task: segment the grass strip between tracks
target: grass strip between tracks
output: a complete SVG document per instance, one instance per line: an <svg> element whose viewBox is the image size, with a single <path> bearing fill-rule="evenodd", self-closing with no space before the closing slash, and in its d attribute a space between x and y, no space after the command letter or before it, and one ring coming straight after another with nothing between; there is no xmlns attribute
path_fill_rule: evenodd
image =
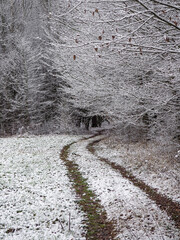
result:
<svg viewBox="0 0 180 240"><path fill-rule="evenodd" d="M115 235L114 225L112 221L108 221L106 212L102 206L101 205L95 194L91 189L90 191L88 184L86 180L82 175L77 164L72 161L68 159L69 152L70 146L76 142L74 142L68 145L67 145L63 148L59 157L63 160L68 171L68 175L70 179L73 183L73 186L79 199L77 202L82 210L86 215L87 217L86 224L87 228L86 239L89 240L113 240Z"/></svg>

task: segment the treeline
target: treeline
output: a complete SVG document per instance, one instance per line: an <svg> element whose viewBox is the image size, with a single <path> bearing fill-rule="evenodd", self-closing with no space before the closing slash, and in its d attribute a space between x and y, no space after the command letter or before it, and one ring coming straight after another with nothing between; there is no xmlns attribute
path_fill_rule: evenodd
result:
<svg viewBox="0 0 180 240"><path fill-rule="evenodd" d="M61 116L62 109L62 98L63 94L62 87L64 83L61 76L61 69L56 68L53 61L54 58L52 42L48 35L50 34L49 11L50 6L48 1L20 1L1 1L0 4L0 135L15 134L24 129L23 131L32 130L36 131L41 130L43 125L51 121L55 123ZM54 4L53 8L56 9L55 1L51 4Z"/></svg>
<svg viewBox="0 0 180 240"><path fill-rule="evenodd" d="M180 6L179 1L152 1L147 2L135 0L121 1L81 1L35 0L31 1L23 0L10 1L0 0L0 135L15 134L20 130L41 133L56 131L65 131L74 127L83 127L87 129L105 124L111 124L122 134L138 138L153 139L159 137L176 142L180 140L180 36L179 18Z"/></svg>

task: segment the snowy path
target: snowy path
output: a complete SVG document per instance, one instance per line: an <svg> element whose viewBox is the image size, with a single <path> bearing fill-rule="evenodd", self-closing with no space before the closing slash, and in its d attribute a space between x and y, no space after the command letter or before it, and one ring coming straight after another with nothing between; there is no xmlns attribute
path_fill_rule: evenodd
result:
<svg viewBox="0 0 180 240"><path fill-rule="evenodd" d="M128 180L123 178L119 172L113 169L108 165L100 161L87 150L87 145L94 140L101 137L96 137L95 139L91 139L73 144L71 148L71 153L69 157L78 164L83 175L86 178L90 188L94 191L101 201L101 204L104 206L109 218L115 220L117 224L117 230L118 232L117 239L126 239L155 240L167 239L179 240L179 233L175 226L173 221L171 221L165 212L160 210L160 208L156 205L154 201L150 200L145 193L135 186Z"/></svg>
<svg viewBox="0 0 180 240"><path fill-rule="evenodd" d="M79 166L74 161L69 158L71 146L76 143L70 143L72 144L67 144L62 150L60 156L64 163L68 171L68 175L69 179L73 182L73 186L76 192L77 196L77 202L80 207L84 213L86 217L86 220L84 221L85 225L86 232L85 236L87 240L97 240L95 239L102 240L113 240L116 235L115 226L114 227L114 222L110 220L107 218L107 214L104 208L100 203L100 202L97 198L96 194L90 189L86 178L83 177L83 173L79 170ZM88 137L89 140L92 137ZM80 142L83 141L82 139Z"/></svg>
<svg viewBox="0 0 180 240"><path fill-rule="evenodd" d="M83 214L75 202L76 196L71 184L67 176L67 171L63 163L59 158L59 154L64 145L80 138L78 137L62 135L60 136L49 136L22 138L13 137L0 139L0 188L1 192L0 197L0 239L5 240L26 240L39 239L46 240L63 240L86 239L82 236L83 228L82 222L83 218ZM71 231L69 231L68 223L69 221L69 212L71 215Z"/></svg>
<svg viewBox="0 0 180 240"><path fill-rule="evenodd" d="M179 240L178 231L173 222L169 218L165 212L160 210L154 201L150 200L147 195L127 179L123 178L121 174L110 166L98 159L97 157L87 150L87 146L94 141L100 139L101 136L92 137L79 141L83 136L62 136L48 136L20 138L8 138L0 139L0 188L1 192L0 199L0 239L5 240L29 240L34 239L41 240L85 240L84 235L86 232L85 228L87 220L87 212L76 203L86 199L83 192L78 196L75 190L75 178L69 179L69 169L60 155L69 143L75 142L68 149L66 157L80 169L74 168L88 183L88 187L99 199L107 214L108 220L116 223L116 227L117 235L115 239L121 240ZM104 238L92 239L96 240L104 239L109 240L114 239L110 237ZM88 205L97 199L91 201L90 196ZM69 232L69 218L71 224Z"/></svg>

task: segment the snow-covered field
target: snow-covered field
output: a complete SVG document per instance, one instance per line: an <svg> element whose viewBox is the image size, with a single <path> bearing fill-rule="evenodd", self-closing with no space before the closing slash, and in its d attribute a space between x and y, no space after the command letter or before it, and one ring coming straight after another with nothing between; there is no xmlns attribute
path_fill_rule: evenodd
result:
<svg viewBox="0 0 180 240"><path fill-rule="evenodd" d="M94 139L74 144L71 148L71 153L70 157L79 165L84 177L86 177L90 187L97 195L105 209L110 219L114 219L117 223L117 229L119 233L116 239L143 240L166 240L170 239L177 240L179 239L179 234L176 228L165 212L160 210L156 204L146 196L146 194L136 187L129 181L121 176L118 171L114 170L108 165L100 161L86 149L88 143L94 140ZM100 137L96 137L97 140ZM107 158L107 152L105 154Z"/></svg>
<svg viewBox="0 0 180 240"><path fill-rule="evenodd" d="M43 240L63 240L86 239L82 236L83 230L83 226L81 222L83 219L83 214L75 202L76 197L68 178L66 170L62 162L59 157L59 153L63 146L71 142L80 138L80 137L62 135L58 136L36 136L24 137L0 138L0 226L0 239L5 240L15 239L20 240L34 240L32 239ZM71 226L69 230L69 218Z"/></svg>
<svg viewBox="0 0 180 240"><path fill-rule="evenodd" d="M0 188L1 192L0 197L0 239L7 240L85 240L84 234L84 221L86 217L77 204L77 198L73 186L67 175L67 170L63 162L60 158L60 152L65 145L83 138L83 136L52 135L54 136L35 136L4 138L0 138ZM87 180L89 186L96 194L107 212L108 218L116 221L117 240L179 240L178 230L165 212L161 211L158 206L128 180L123 178L120 173L101 161L85 148L92 141L99 138L100 136L75 143L70 147L69 159L74 160L79 166L80 171ZM111 154L102 147L99 151L107 157Z"/></svg>

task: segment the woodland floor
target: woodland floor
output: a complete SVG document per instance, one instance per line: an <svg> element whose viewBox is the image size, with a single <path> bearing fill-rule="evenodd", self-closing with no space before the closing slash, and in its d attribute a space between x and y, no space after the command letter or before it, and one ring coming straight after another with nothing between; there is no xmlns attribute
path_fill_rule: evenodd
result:
<svg viewBox="0 0 180 240"><path fill-rule="evenodd" d="M81 136L56 135L52 136L24 136L0 139L0 239L7 240L41 239L74 240L109 240L118 239L160 240L169 239L178 240L180 236L180 207L179 184L179 163L165 158L164 154L159 154L154 146L145 146L141 144L129 144L116 141L111 137L106 137L101 135Z"/></svg>

